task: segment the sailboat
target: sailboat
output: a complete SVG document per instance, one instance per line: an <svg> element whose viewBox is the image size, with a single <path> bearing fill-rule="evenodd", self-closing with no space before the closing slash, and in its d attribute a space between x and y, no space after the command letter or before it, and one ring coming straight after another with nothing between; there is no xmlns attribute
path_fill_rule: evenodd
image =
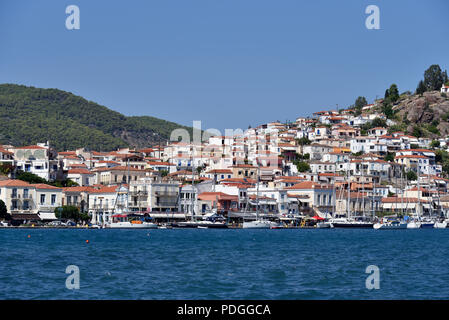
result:
<svg viewBox="0 0 449 320"><path fill-rule="evenodd" d="M388 230L403 229L407 229L408 224L403 220L401 220L397 218L391 219L386 218L388 217L383 217L380 221L374 224L373 227L376 230ZM401 215L404 216L403 202L404 194L403 179L402 172L402 168L401 170L401 177L400 177L402 193L401 198Z"/></svg>
<svg viewBox="0 0 449 320"><path fill-rule="evenodd" d="M417 165L417 194L418 200L415 212L417 217L416 217L407 223L407 229L416 229L421 228L421 224L419 212L420 212L421 205L420 198L420 185L419 181L420 171L419 165Z"/></svg>
<svg viewBox="0 0 449 320"><path fill-rule="evenodd" d="M330 222L333 226L335 228L373 228L373 223L371 222L366 221L362 220L357 220L352 217L351 218L350 207L350 181L349 170L347 170L348 187L347 192L347 200L346 204L347 210L347 215L346 217L336 218L331 219Z"/></svg>
<svg viewBox="0 0 449 320"><path fill-rule="evenodd" d="M258 165L257 183L256 192L256 220L252 221L244 221L242 227L244 229L269 229L273 226L274 228L277 224L274 223L270 221L262 219L259 218L259 178L260 174L259 173L260 169Z"/></svg>

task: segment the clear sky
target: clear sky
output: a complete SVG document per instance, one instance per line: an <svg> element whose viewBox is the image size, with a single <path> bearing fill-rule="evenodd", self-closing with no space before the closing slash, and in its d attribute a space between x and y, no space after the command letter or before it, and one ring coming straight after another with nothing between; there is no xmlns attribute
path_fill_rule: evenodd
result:
<svg viewBox="0 0 449 320"><path fill-rule="evenodd" d="M203 120L203 128L245 128L275 120L286 121L318 111L351 105L359 95L366 96L370 103L377 96L382 96L391 83L396 83L401 91L414 90L425 69L432 64L438 64L444 69L449 69L449 0L424 1L404 0L346 0L342 1L298 0L213 0L105 1L95 0L15 1L0 0L0 83L13 83L66 90L128 115L149 115L189 125L195 120ZM380 30L368 30L365 26L365 8L372 3L380 8ZM80 8L80 30L67 30L65 7L73 3Z"/></svg>

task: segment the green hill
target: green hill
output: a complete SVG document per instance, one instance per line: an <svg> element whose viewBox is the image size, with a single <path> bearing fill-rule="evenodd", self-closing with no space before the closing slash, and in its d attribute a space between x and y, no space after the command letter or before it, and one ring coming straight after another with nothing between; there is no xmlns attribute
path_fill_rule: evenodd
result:
<svg viewBox="0 0 449 320"><path fill-rule="evenodd" d="M148 116L128 117L71 93L56 89L43 89L12 84L0 84L0 143L19 146L48 141L59 151L73 149L81 147L87 147L92 150L103 151L109 151L121 147L130 146L139 148L149 146L168 139L172 130L179 128L192 129L171 122Z"/></svg>

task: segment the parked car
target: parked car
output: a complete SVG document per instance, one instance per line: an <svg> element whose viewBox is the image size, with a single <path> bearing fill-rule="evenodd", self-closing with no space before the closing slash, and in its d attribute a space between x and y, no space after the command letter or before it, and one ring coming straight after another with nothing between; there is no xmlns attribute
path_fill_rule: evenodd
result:
<svg viewBox="0 0 449 320"><path fill-rule="evenodd" d="M52 221L47 224L50 226L61 226L63 225L61 221L57 220L53 221Z"/></svg>

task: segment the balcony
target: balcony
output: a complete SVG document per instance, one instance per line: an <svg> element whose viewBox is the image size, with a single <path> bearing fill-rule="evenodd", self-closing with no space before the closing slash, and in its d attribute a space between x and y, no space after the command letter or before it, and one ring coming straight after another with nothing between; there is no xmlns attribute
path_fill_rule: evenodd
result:
<svg viewBox="0 0 449 320"><path fill-rule="evenodd" d="M178 192L164 191L156 191L155 194L156 196L169 197L176 197L178 196Z"/></svg>
<svg viewBox="0 0 449 320"><path fill-rule="evenodd" d="M132 196L147 196L148 194L148 192L146 191L131 191L130 194Z"/></svg>

